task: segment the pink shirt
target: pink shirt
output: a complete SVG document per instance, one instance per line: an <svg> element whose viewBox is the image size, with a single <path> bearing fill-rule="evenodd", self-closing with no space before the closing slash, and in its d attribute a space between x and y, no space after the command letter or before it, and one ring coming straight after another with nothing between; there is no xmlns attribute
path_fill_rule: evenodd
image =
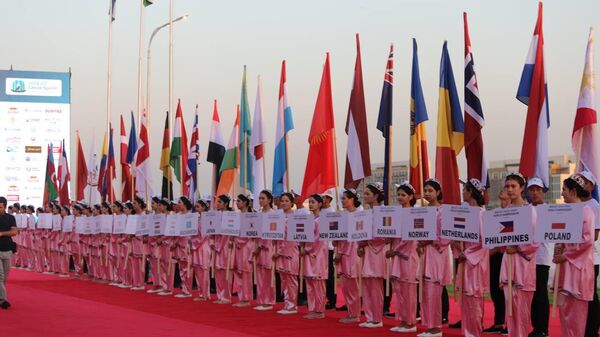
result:
<svg viewBox="0 0 600 337"><path fill-rule="evenodd" d="M418 284L418 278L417 271L419 263L419 257L416 250L417 248L417 241L406 241L398 238L393 240L392 246L395 253L392 263L391 276L394 278L404 282Z"/></svg>
<svg viewBox="0 0 600 337"><path fill-rule="evenodd" d="M439 212L437 215L437 239L433 241L433 243L424 247L424 280L437 283L444 285L451 283L452 274L450 262L449 245L451 241L440 238L441 232L441 216Z"/></svg>
<svg viewBox="0 0 600 337"><path fill-rule="evenodd" d="M201 234L196 235L198 236L193 237L191 242L192 248L192 257L193 265L199 266L203 269L209 269L210 267L211 256L210 241L210 236L201 236Z"/></svg>
<svg viewBox="0 0 600 337"><path fill-rule="evenodd" d="M385 243L385 239L381 238L376 238L368 241L368 245L364 247L364 255L362 263L362 277L385 278L386 276L386 259L385 254L388 249L389 245Z"/></svg>
<svg viewBox="0 0 600 337"><path fill-rule="evenodd" d="M315 226L314 227L315 242L303 244L306 254L303 258L303 274L305 278L314 279L327 279L328 275L328 250L327 241L319 241L319 216L314 221Z"/></svg>
<svg viewBox="0 0 600 337"><path fill-rule="evenodd" d="M339 241L338 240L336 248L336 253L341 255L341 259L337 264L337 269L338 275L342 275L346 277L353 278L358 278L359 272L359 266L360 260L357 254L358 245L357 242Z"/></svg>
<svg viewBox="0 0 600 337"><path fill-rule="evenodd" d="M508 263L508 259L512 257L512 268L513 286L524 291L535 291L536 287L536 253L538 245L539 244L533 243L531 244L527 244L517 245L519 252L514 254L504 254L501 266L500 281L500 286L502 287L508 283L509 274ZM533 217L531 226L533 227L533 231L535 234L536 214L537 213L533 212Z"/></svg>
<svg viewBox="0 0 600 337"><path fill-rule="evenodd" d="M240 272L252 272L253 268L253 260L252 253L254 249L254 240L250 238L235 237L234 241L234 245L235 253L233 263L233 270Z"/></svg>
<svg viewBox="0 0 600 337"><path fill-rule="evenodd" d="M483 297L485 293L489 291L489 249L483 246L481 239L482 226L480 221L480 242L476 243L469 242L465 242L463 253L466 259L462 264L463 272L463 291L465 295L477 297Z"/></svg>
<svg viewBox="0 0 600 337"><path fill-rule="evenodd" d="M223 270L227 268L227 264L229 255L231 251L229 247L229 243L230 237L223 235L214 235L215 257L215 268Z"/></svg>

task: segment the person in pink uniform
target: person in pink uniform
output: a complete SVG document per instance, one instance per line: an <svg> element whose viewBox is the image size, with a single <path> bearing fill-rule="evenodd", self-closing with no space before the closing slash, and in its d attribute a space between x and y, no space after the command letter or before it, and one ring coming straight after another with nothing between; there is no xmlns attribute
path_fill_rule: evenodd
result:
<svg viewBox="0 0 600 337"><path fill-rule="evenodd" d="M383 327L384 297L384 288L386 273L386 247L388 244L384 238L373 238L373 239L359 242L358 255L361 259L362 267L362 308L368 321L359 324L360 327L371 328ZM384 199L384 195L381 184L368 184L365 189L363 198L365 206L370 209L383 204Z"/></svg>
<svg viewBox="0 0 600 337"><path fill-rule="evenodd" d="M257 238L255 248L253 254L257 261L256 274L256 301L258 305L254 307L255 310L264 311L272 309L276 299L274 283L272 279L274 275L272 270L274 267L273 257L274 249L274 244L272 240ZM271 192L267 190L262 190L259 195L259 203L261 207L261 212L266 213L273 212L273 196Z"/></svg>
<svg viewBox="0 0 600 337"><path fill-rule="evenodd" d="M145 290L144 284L145 272L145 250L144 237L140 235L134 235L131 241L131 254L129 258L129 262L131 266L132 274L132 286L131 290L136 291L141 291ZM134 215L135 214L139 216L145 215L146 211L145 212L146 205L145 201L137 196L135 196L133 202L132 201Z"/></svg>
<svg viewBox="0 0 600 337"><path fill-rule="evenodd" d="M531 305L536 286L536 256L537 244L533 243L506 247L501 266L500 277L500 286L504 292L507 312L505 317L509 336L514 337L527 336L531 328ZM505 187L510 199L510 205L507 207L520 207L526 205L523 195L525 183L524 177L519 173L509 173L505 179ZM512 298L509 297L509 273L512 273ZM509 305L508 301L512 301L512 315L508 311ZM535 215L531 225L535 232ZM511 259L512 270L509 270L509 259Z"/></svg>
<svg viewBox="0 0 600 337"><path fill-rule="evenodd" d="M160 296L173 296L175 271L175 265L173 264L174 248L174 237L164 235L160 237L159 245L160 247L160 282L162 291L157 293ZM176 205L166 198L162 198L160 204L160 209L163 214L168 215L174 213Z"/></svg>
<svg viewBox="0 0 600 337"><path fill-rule="evenodd" d="M202 232L200 226L200 220L198 223L198 235L191 238L192 252L192 261L193 273L195 277L198 289L198 295L193 301L207 301L210 297L210 264L211 258L210 239L210 235L202 236ZM208 211L209 207L205 200L201 199L196 202L195 207L196 212L201 215L204 212Z"/></svg>
<svg viewBox="0 0 600 337"><path fill-rule="evenodd" d="M120 234L116 234L112 233L114 234L110 234L110 238L108 244L109 265L110 277L109 281L111 281L110 285L115 286L119 286L122 282L122 274L120 271L122 261L121 260L121 255ZM124 205L120 202L116 202L112 204L112 212L114 216L119 216L123 214Z"/></svg>
<svg viewBox="0 0 600 337"><path fill-rule="evenodd" d="M49 273L58 273L59 266L58 265L59 261L58 242L59 242L58 237L60 230L56 230L53 224L53 228L48 232L48 248L49 262L48 260L49 268ZM50 206L53 217L60 214L60 206L56 203L52 203Z"/></svg>
<svg viewBox="0 0 600 337"><path fill-rule="evenodd" d="M89 265L92 267L88 267L88 272L93 280L100 283L103 276L101 269L99 239L101 234L97 234L93 234L89 236L90 253L89 258ZM101 206L98 204L92 207L92 217L96 217L100 215ZM95 218L93 221L95 222Z"/></svg>
<svg viewBox="0 0 600 337"><path fill-rule="evenodd" d="M67 242L68 242L69 233L62 230L58 235L58 247L59 257L58 268L59 277L68 277L69 267L68 246ZM62 224L64 227L64 218L70 214L70 208L66 205L61 207L60 213L62 218Z"/></svg>
<svg viewBox="0 0 600 337"><path fill-rule="evenodd" d="M235 285L237 289L238 298L238 302L233 305L235 307L243 307L250 306L253 295L253 273L252 255L254 248L254 240L250 238L238 237L233 238L234 244L233 271ZM240 212L253 212L251 195L239 194L236 200L236 205Z"/></svg>
<svg viewBox="0 0 600 337"><path fill-rule="evenodd" d="M325 307L327 302L326 289L326 280L328 276L328 248L327 241L321 241L319 238L319 219L323 202L323 197L318 194L313 194L309 199L309 209L315 217L314 224L314 233L315 241L301 245L300 250L300 258L303 259L303 274L307 289L307 297L309 313L302 317L306 319L321 319L325 317Z"/></svg>
<svg viewBox="0 0 600 337"><path fill-rule="evenodd" d="M161 236L149 236L148 241L148 247L151 277L152 279L153 287L146 292L151 294L158 293L163 291L160 281L160 261L161 257L160 250L160 243L162 240ZM157 196L153 196L151 203L151 207L154 214L162 214L161 210L164 206L161 205L161 198Z"/></svg>
<svg viewBox="0 0 600 337"><path fill-rule="evenodd" d="M481 239L482 227L481 217L479 220L479 235L480 239L478 243L466 242L462 243L454 242L454 246L458 246L458 262L462 267L462 271L456 284L457 288L461 293L461 311L462 315L461 326L465 336L480 337L483 332L484 297L485 293L489 291L489 249L483 246ZM485 187L478 179L471 178L464 185L462 194L464 202L473 207L483 207L485 203L484 195Z"/></svg>
<svg viewBox="0 0 600 337"><path fill-rule="evenodd" d="M298 243L285 240L278 240L275 245L275 251L273 255L276 270L279 274L281 281L281 288L284 298L284 307L280 310L276 312L279 314L288 315L297 313L299 261L299 254ZM288 217L294 213L293 206L295 201L293 194L286 192L280 196L280 207L284 214Z"/></svg>
<svg viewBox="0 0 600 337"><path fill-rule="evenodd" d="M70 255L71 255L74 267L74 277L79 278L82 276L83 270L81 254L81 244L80 235L76 231L76 227L74 224L68 242ZM81 206L77 204L74 204L72 209L73 215L75 219L81 216Z"/></svg>
<svg viewBox="0 0 600 337"><path fill-rule="evenodd" d="M173 258L177 261L179 268L179 274L181 281L181 293L174 296L177 298L188 298L192 297L192 289L193 275L191 263L191 251L190 238L186 236L179 236L173 238L174 253ZM191 212L193 206L190 200L185 196L181 196L178 201L176 207L177 213L184 214Z"/></svg>
<svg viewBox="0 0 600 337"><path fill-rule="evenodd" d="M360 260L358 256L358 242L336 241L334 243L336 252L334 257L334 261L337 265L337 272L341 282L343 296L345 300L348 312L347 316L338 321L342 323L356 323L360 321L360 310L361 304L359 294L359 284L358 280L359 274L359 267ZM351 189L346 189L342 195L342 207L349 212L354 212L361 204L355 190Z"/></svg>
<svg viewBox="0 0 600 337"><path fill-rule="evenodd" d="M214 264L214 274L217 293L217 300L212 303L219 304L231 304L231 288L233 275L230 271L231 266L229 265L230 261L229 257L232 252L233 242L229 236L221 235L215 235L213 244L211 246L212 250L215 255ZM230 211L232 210L230 206L231 198L227 195L221 195L217 198L216 207L216 211ZM226 277L229 273L229 278Z"/></svg>
<svg viewBox="0 0 600 337"><path fill-rule="evenodd" d="M109 250L111 235L113 234L107 233L101 233L98 237L98 243L101 265L102 272L103 276L103 283L108 283L113 281L112 270L109 261ZM112 211L109 202L102 202L100 205L100 211L101 215L112 215Z"/></svg>
<svg viewBox="0 0 600 337"><path fill-rule="evenodd" d="M560 266L558 276L558 297L557 302L560 310L561 336L566 337L574 337L585 336L588 307L588 302L593 300L594 286L594 262L595 216L592 208L586 205L583 208L582 238L581 243L556 244L554 253L553 262ZM562 196L566 203L581 203L583 199L589 196L589 192L585 190L585 180L581 175L575 174L563 181Z"/></svg>
<svg viewBox="0 0 600 337"><path fill-rule="evenodd" d="M391 276L393 288L393 295L395 303L395 319L399 324L389 330L401 333L412 333L416 332L417 289L418 282L418 278L417 274L419 259L417 252L417 241L395 238L392 242L392 249L386 252L386 258L392 258ZM396 190L397 200L403 208L413 207L416 203L414 187L407 181L399 184Z"/></svg>
<svg viewBox="0 0 600 337"><path fill-rule="evenodd" d="M421 323L429 329L417 336L422 337L438 337L442 336L441 325L442 327L442 296L444 286L451 282L451 267L449 262L450 254L449 246L451 241L440 238L441 226L441 218L438 212L437 223L437 239L432 241L418 241L417 253L423 256L423 288L422 292L423 300L421 304ZM424 184L424 198L428 203L430 207L439 207L443 199L441 187L440 183L434 179L427 179Z"/></svg>
<svg viewBox="0 0 600 337"><path fill-rule="evenodd" d="M119 241L119 260L120 258L119 267L120 276L122 283L118 286L121 288L132 288L132 264L131 266L132 240L134 235L126 234L120 234ZM121 202L123 206L123 214L129 216L134 214L133 208L133 204L128 201L126 202Z"/></svg>

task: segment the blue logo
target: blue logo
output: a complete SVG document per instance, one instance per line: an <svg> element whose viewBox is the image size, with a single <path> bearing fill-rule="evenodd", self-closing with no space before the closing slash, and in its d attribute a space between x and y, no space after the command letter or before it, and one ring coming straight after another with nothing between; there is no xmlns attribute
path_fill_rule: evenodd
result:
<svg viewBox="0 0 600 337"><path fill-rule="evenodd" d="M24 81L20 80L14 80L12 83L11 91L14 92L18 93L22 93L26 91Z"/></svg>

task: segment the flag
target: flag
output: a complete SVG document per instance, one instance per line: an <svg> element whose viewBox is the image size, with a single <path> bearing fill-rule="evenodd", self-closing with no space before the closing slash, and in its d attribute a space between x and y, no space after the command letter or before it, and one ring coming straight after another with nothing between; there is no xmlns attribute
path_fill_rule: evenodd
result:
<svg viewBox="0 0 600 337"><path fill-rule="evenodd" d="M425 218L417 218L413 219L414 230L415 229L424 229L424 224L425 226L424 219Z"/></svg>
<svg viewBox="0 0 600 337"><path fill-rule="evenodd" d="M88 166L88 181L90 194L89 197L90 204L94 204L97 200L101 200L100 196L99 183L99 175L100 171L97 163L98 155L96 147L95 137L95 133L93 129L87 160ZM107 137L104 135L104 139ZM77 200L83 200L82 198ZM103 149L99 150L102 151Z"/></svg>
<svg viewBox="0 0 600 337"><path fill-rule="evenodd" d="M169 119L169 114L168 110L166 114L165 125L163 135L162 147L160 163L160 168L162 172L162 183L161 196L164 198L173 198L173 192L172 179L170 165L170 142Z"/></svg>
<svg viewBox="0 0 600 337"><path fill-rule="evenodd" d="M253 126L252 127L252 133L250 141L250 145L252 150L252 171L254 175L253 194L254 195L253 204L254 209L260 209L259 198L260 192L266 188L265 175L265 160L264 156L265 150L265 139L263 129L262 88L262 83L259 76L257 87L257 93L255 105Z"/></svg>
<svg viewBox="0 0 600 337"><path fill-rule="evenodd" d="M180 101L179 99L178 103L175 121L173 127L174 129L170 155L170 164L173 168L176 179L182 184L182 195L188 196L188 188L185 183L187 180L187 169L184 168L182 162L184 158L188 159L187 137Z"/></svg>
<svg viewBox="0 0 600 337"><path fill-rule="evenodd" d="M542 5L540 1L538 9L538 16L533 38L522 74L517 93L517 99L528 106L520 161L519 172L526 177L539 177L544 183L544 187L549 187L548 154L548 129L550 125L548 101L547 96L548 92L545 76L543 47L544 43L542 25Z"/></svg>
<svg viewBox="0 0 600 337"><path fill-rule="evenodd" d="M108 149L108 156L106 173L104 177L105 193L107 200L112 203L116 200L114 188L114 181L116 177L116 169L114 149L113 142L113 134L114 130L110 124L109 144Z"/></svg>
<svg viewBox="0 0 600 337"><path fill-rule="evenodd" d="M101 158L98 178L97 183L97 189L100 194L101 200L106 200L106 195L104 187L105 187L104 182L104 177L107 171L108 150L107 135L105 131L103 138L103 142L101 154Z"/></svg>
<svg viewBox="0 0 600 337"><path fill-rule="evenodd" d="M79 134L77 131L77 167L76 172L77 176L76 181L76 200L85 200L85 189L88 183L88 173L89 175L88 169Z"/></svg>
<svg viewBox="0 0 600 337"><path fill-rule="evenodd" d="M566 228L566 223L562 222L563 223L551 223L551 229L554 230L565 230Z"/></svg>
<svg viewBox="0 0 600 337"><path fill-rule="evenodd" d="M247 91L246 70L246 66L244 66L242 85L240 109L239 142L239 148L240 186L246 191L253 191L254 176L252 172L251 157L251 147L249 143L252 132L252 126L251 122Z"/></svg>
<svg viewBox="0 0 600 337"><path fill-rule="evenodd" d="M69 205L70 203L69 187L70 181L70 171L68 166L68 162L66 152L64 139L63 139L60 150L61 154L59 161L58 169L59 193L59 200L61 205Z"/></svg>
<svg viewBox="0 0 600 337"><path fill-rule="evenodd" d="M356 33L357 54L355 64L353 86L351 93L346 123L345 131L348 136L347 154L346 159L344 188L357 188L361 180L371 175L371 167L369 150L368 133L362 71L359 35Z"/></svg>
<svg viewBox="0 0 600 337"><path fill-rule="evenodd" d="M53 148L51 142L48 147L46 167L45 182L44 188L43 203L45 205L54 200L58 197L58 190L57 186L56 177L55 167L53 155Z"/></svg>
<svg viewBox="0 0 600 337"><path fill-rule="evenodd" d="M384 169L383 181L385 204L387 205L389 201L389 191L391 180L390 175L389 177L391 161L390 153L391 137L391 130L393 117L392 113L393 93L393 43L390 47L390 50L386 66L379 111L377 125L377 129L382 132L385 142Z"/></svg>
<svg viewBox="0 0 600 337"><path fill-rule="evenodd" d="M586 170L591 172L597 181L599 177L598 156L597 115L595 101L595 85L593 57L594 40L593 29L590 28L586 53L586 57L580 90L577 108L572 135L572 145L573 151L577 154L579 161L578 170L582 171ZM596 185L592 195L598 201L598 189Z"/></svg>
<svg viewBox="0 0 600 337"><path fill-rule="evenodd" d="M462 217L454 217L454 228L461 229L465 229L466 227L466 218Z"/></svg>
<svg viewBox="0 0 600 337"><path fill-rule="evenodd" d="M123 201L131 200L132 183L131 170L131 166L127 159L128 159L128 148L127 137L124 122L123 116L121 114L120 119L120 151L121 177L122 194L121 199Z"/></svg>
<svg viewBox="0 0 600 337"><path fill-rule="evenodd" d="M188 188L188 196L191 201L195 200L195 195L198 188L197 174L197 170L199 155L199 148L200 150L199 141L198 118L198 105L196 105L194 123L190 141L189 154L186 167L187 171L187 177L186 184Z"/></svg>
<svg viewBox="0 0 600 337"><path fill-rule="evenodd" d="M442 55L440 69L440 80L436 148L436 169L435 176L442 186L445 204L460 204L461 200L461 192L459 184L459 174L456 157L461 151L464 145L464 127L462 113L459 100L447 47L446 40L443 45Z"/></svg>
<svg viewBox="0 0 600 337"><path fill-rule="evenodd" d="M288 173L287 133L294 129L292 114L292 110L288 99L286 69L286 62L284 59L282 63L279 92L276 132L275 139L274 159L273 178L272 191L274 195L280 195L284 192L289 190L289 185L287 187Z"/></svg>
<svg viewBox="0 0 600 337"><path fill-rule="evenodd" d="M111 18L111 23L113 20L114 22L116 18L115 14L116 0L109 0L110 2L109 11L109 15Z"/></svg>
<svg viewBox="0 0 600 337"><path fill-rule="evenodd" d="M143 0L143 3L144 7L147 7L155 3L156 0Z"/></svg>
<svg viewBox="0 0 600 337"><path fill-rule="evenodd" d="M219 168L220 180L216 192L216 196L224 194L230 194L232 189L236 173L239 167L239 151L238 147L239 143L240 115L240 107L238 104L237 108L236 117L229 141L220 169Z"/></svg>
<svg viewBox="0 0 600 337"><path fill-rule="evenodd" d="M226 150L220 125L220 121L217 106L217 102L215 99L214 102L213 115L211 127L209 144L207 154L207 161L213 164L215 169L214 172L215 177L213 177L214 181L213 189L217 190L216 189L219 184L220 176L220 169Z"/></svg>
<svg viewBox="0 0 600 337"><path fill-rule="evenodd" d="M150 167L150 161L149 157L150 153L147 120L146 110L143 109L138 144L139 147L137 152L135 170L135 188L137 196L145 200L149 198L153 194L152 191L151 175L149 171Z"/></svg>
<svg viewBox="0 0 600 337"><path fill-rule="evenodd" d="M423 92L421 84L418 56L417 40L413 38L413 56L412 67L411 90L410 115L410 152L409 181L415 190L416 197L421 199L422 195L421 188L425 180L429 179L429 164L425 123L428 119L427 111Z"/></svg>
<svg viewBox="0 0 600 337"><path fill-rule="evenodd" d="M331 87L330 62L329 53L327 53L326 59L314 112L308 140L309 144L309 150L304 177L302 191L302 195L305 199L312 194L317 193L322 193L328 189L337 186L337 152L335 138L335 127L333 113L333 107Z"/></svg>
<svg viewBox="0 0 600 337"><path fill-rule="evenodd" d="M499 223L503 226L499 233L510 233L514 232L514 221L502 221Z"/></svg>

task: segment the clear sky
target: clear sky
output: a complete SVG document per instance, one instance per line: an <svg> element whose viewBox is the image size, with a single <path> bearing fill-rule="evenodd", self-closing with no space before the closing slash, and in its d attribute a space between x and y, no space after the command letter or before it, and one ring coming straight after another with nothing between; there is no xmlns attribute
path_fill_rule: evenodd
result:
<svg viewBox="0 0 600 337"><path fill-rule="evenodd" d="M360 33L371 157L374 164L383 162L383 139L375 128L389 43L395 43L394 127L393 161L408 160L410 76L412 54L411 37L417 37L423 87L430 120L427 124L430 157L434 165L439 63L443 41L447 39L459 94L463 97L463 34L462 11L468 12L472 45L486 123L484 136L487 158L491 160L519 158L526 108L514 98L525 58L530 44L537 14L537 0L478 1L474 0L324 0L285 1L278 0L230 1L174 0L174 17L188 13L189 20L174 24L174 97L181 98L187 128L192 128L194 106L199 103L201 154L201 191L208 193L212 167L205 162L213 100L218 100L225 142L229 138L236 105L239 101L243 65L248 67L250 107L254 110L257 74L262 76L265 125L267 140L267 180L270 187L278 87L281 59L287 59L289 94L296 128L290 135L292 189L300 189L308 149L307 138L326 52L331 53L334 106L337 129L341 182L346 151L346 138L343 129L346 117L355 59L355 33ZM0 68L26 70L72 71L72 146L75 141L75 130L80 130L86 150L94 133L99 148L106 117L106 86L109 0L66 0L44 1L0 1L4 31L0 56ZM600 27L600 2L593 0L562 1L549 0L544 3L545 52L551 116L549 136L549 155L570 153L570 137L580 84L589 26ZM136 108L139 23L139 1L117 0L116 20L113 25L113 77L112 122L118 127L119 114ZM153 43L150 125L152 171L155 191L160 189L159 158L165 112L168 108L168 29L163 29ZM156 4L146 9L145 47L152 29L168 21L168 0L156 0ZM464 151L458 163L464 168Z"/></svg>

